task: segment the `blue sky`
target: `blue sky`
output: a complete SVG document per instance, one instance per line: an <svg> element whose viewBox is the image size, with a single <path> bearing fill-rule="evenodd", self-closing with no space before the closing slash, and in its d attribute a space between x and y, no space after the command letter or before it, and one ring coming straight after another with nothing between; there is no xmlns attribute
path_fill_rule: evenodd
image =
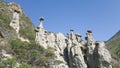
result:
<svg viewBox="0 0 120 68"><path fill-rule="evenodd" d="M89 29L93 30L93 35L95 39L95 40L99 40L99 41L103 40L107 40L111 37L119 30L120 30L120 0L6 0L4 1L11 2L16 2L21 5L26 14L27 14L32 21L35 26L37 26L39 23L39 18L42 16L44 16L45 19L44 24L44 28L49 31L56 32L54 33L62 32L63 34L67 34L71 28L75 30L75 32L80 33L84 36L83 37L84 39L87 29Z"/></svg>

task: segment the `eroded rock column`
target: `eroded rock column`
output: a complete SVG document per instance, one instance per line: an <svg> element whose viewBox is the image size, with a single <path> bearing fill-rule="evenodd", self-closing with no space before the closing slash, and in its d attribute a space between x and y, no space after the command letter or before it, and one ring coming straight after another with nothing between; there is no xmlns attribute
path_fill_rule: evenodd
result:
<svg viewBox="0 0 120 68"><path fill-rule="evenodd" d="M72 68L87 68L87 66L85 62L81 48L83 45L81 44L82 42L81 35L80 34L76 34L76 36L74 35L73 30L70 30L70 33L68 35L68 43L69 41L68 48L68 54L69 60L68 64L69 62L69 67Z"/></svg>
<svg viewBox="0 0 120 68"><path fill-rule="evenodd" d="M42 16L40 19L40 24L36 29L35 27L36 35L35 41L45 48L47 48L46 40L46 36L45 32L46 32L43 28L42 22L43 24L44 18Z"/></svg>
<svg viewBox="0 0 120 68"><path fill-rule="evenodd" d="M10 22L10 26L14 29L15 29L18 34L19 32L20 27L19 24L19 16L20 12L19 9L16 9L15 11L14 9L12 21Z"/></svg>
<svg viewBox="0 0 120 68"><path fill-rule="evenodd" d="M111 56L109 52L105 47L105 46L104 42L98 42L94 41L92 36L92 32L93 31L89 30L87 32L87 37L86 38L87 42L86 55L85 55L87 59L86 59L88 67L89 68L112 68L111 64L110 66L111 60Z"/></svg>

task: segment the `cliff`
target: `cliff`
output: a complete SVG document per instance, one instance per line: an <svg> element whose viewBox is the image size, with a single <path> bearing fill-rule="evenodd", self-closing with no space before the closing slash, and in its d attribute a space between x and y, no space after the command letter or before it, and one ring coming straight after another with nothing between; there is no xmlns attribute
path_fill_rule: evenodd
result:
<svg viewBox="0 0 120 68"><path fill-rule="evenodd" d="M94 40L92 35L92 31L90 30L87 31L86 36L85 38L87 42L83 41L81 37L83 36L78 33L74 34L74 30L72 28L70 31L67 35L68 36L65 36L61 33L57 33L57 34L50 32L44 29L43 25L44 19L42 16L40 19L40 24L37 28L33 26L31 21L30 20L19 5L13 2L8 3L2 2L0 2L0 45L0 68L112 68L111 63L111 56L104 43L105 42L99 42Z"/></svg>

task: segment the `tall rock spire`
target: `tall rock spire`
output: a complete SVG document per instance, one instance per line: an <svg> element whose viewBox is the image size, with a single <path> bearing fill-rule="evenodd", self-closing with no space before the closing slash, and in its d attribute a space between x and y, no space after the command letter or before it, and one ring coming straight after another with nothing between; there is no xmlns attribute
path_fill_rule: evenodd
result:
<svg viewBox="0 0 120 68"><path fill-rule="evenodd" d="M43 28L43 26L44 18L42 17L40 17L39 21L40 19L40 25L37 27Z"/></svg>
<svg viewBox="0 0 120 68"><path fill-rule="evenodd" d="M92 30L87 30L87 34L86 32L87 37L86 38L88 46L89 45L93 45L95 42L92 35Z"/></svg>
<svg viewBox="0 0 120 68"><path fill-rule="evenodd" d="M19 9L15 9L13 13L13 17L11 23L10 21L10 26L14 29L15 29L18 34L19 32L20 27L19 24L19 18L20 10Z"/></svg>
<svg viewBox="0 0 120 68"><path fill-rule="evenodd" d="M90 30L88 30L86 34L88 36L86 37L87 43L86 52L85 57L88 59L86 59L88 66L88 68L112 68L111 63L111 56L108 50L106 49L105 44L104 42L96 41L95 42L92 35L92 31Z"/></svg>
<svg viewBox="0 0 120 68"><path fill-rule="evenodd" d="M42 24L44 20L44 18L42 16L40 19L40 24L36 29L35 27L36 35L35 41L41 45L45 48L47 48L46 40L45 36L46 38L46 33L44 32L46 32L43 28L43 24Z"/></svg>
<svg viewBox="0 0 120 68"><path fill-rule="evenodd" d="M70 39L73 41L75 39L74 30L72 29L70 29Z"/></svg>

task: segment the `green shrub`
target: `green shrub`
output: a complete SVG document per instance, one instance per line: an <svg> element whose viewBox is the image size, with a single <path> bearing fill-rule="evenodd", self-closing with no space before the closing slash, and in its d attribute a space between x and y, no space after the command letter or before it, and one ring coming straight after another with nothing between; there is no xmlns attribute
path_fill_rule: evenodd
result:
<svg viewBox="0 0 120 68"><path fill-rule="evenodd" d="M7 15L4 14L0 14L0 21L1 27L6 28L6 29L10 28L9 24L11 20L10 19Z"/></svg>
<svg viewBox="0 0 120 68"><path fill-rule="evenodd" d="M21 68L31 68L31 65L30 65L26 63L22 62L22 64L18 67Z"/></svg>
<svg viewBox="0 0 120 68"><path fill-rule="evenodd" d="M33 27L32 23L28 17L24 15L20 15L20 32L19 30L20 35L22 35L24 37L29 39L30 40L35 40L35 36L34 25Z"/></svg>
<svg viewBox="0 0 120 68"><path fill-rule="evenodd" d="M19 39L14 39L16 40L11 40L10 43L12 47L12 49L16 49L23 48L27 48L28 44L29 43L23 42Z"/></svg>
<svg viewBox="0 0 120 68"><path fill-rule="evenodd" d="M19 32L24 38L28 38L30 40L35 40L35 33L33 29L29 28L24 28L26 29L21 28Z"/></svg>
<svg viewBox="0 0 120 68"><path fill-rule="evenodd" d="M33 49L37 50L42 53L45 52L45 48L42 46L38 44L34 41L31 41L30 45L29 43L29 48L27 49Z"/></svg>
<svg viewBox="0 0 120 68"><path fill-rule="evenodd" d="M33 66L38 66L42 67L43 66L44 68L47 63L51 63L49 61L49 59L53 60L55 55L54 53L54 49L49 47L50 48L46 49L40 45L35 42L36 41L31 41L31 43L27 43L20 41L22 40L16 39L15 40L11 40L10 42L12 49L14 53L13 53L15 57L16 57L18 62L23 62L29 64ZM24 66L23 64L21 67Z"/></svg>
<svg viewBox="0 0 120 68"><path fill-rule="evenodd" d="M55 55L53 50L47 49L46 50L46 56L49 57L54 58Z"/></svg>
<svg viewBox="0 0 120 68"><path fill-rule="evenodd" d="M11 68L15 67L16 63L16 58L14 57L10 58L6 59L8 60L2 60L2 58L0 58L1 59L0 62L0 68Z"/></svg>

